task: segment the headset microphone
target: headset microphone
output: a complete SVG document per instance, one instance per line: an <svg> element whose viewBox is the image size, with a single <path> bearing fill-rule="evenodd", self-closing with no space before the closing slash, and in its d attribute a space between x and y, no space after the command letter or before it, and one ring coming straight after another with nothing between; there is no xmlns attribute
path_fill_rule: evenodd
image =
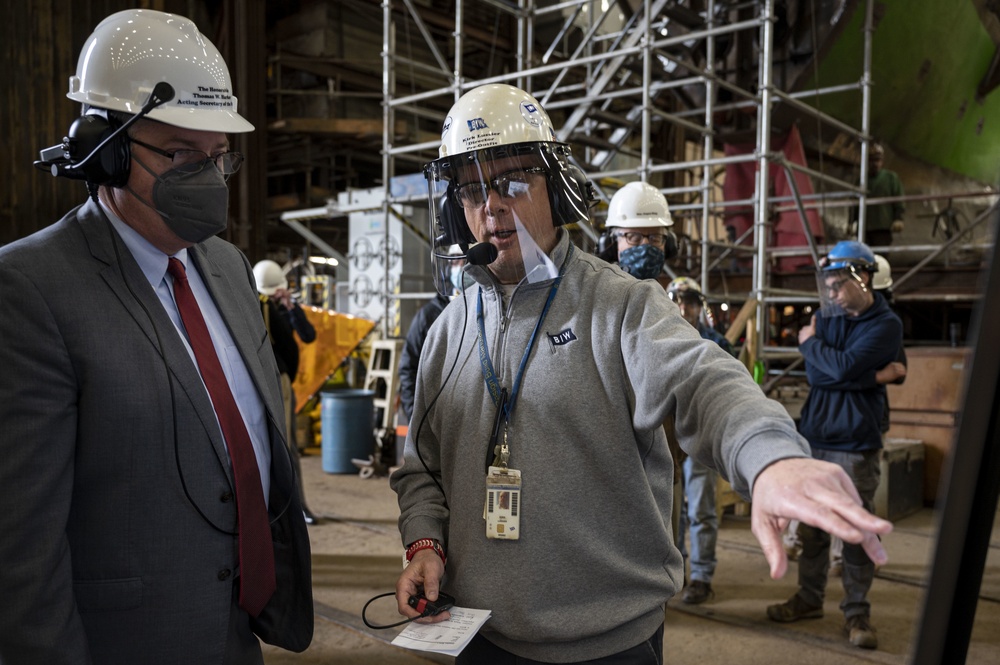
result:
<svg viewBox="0 0 1000 665"><path fill-rule="evenodd" d="M94 171L87 169L88 164L104 150L106 146L129 127L156 108L172 100L176 94L173 86L166 82L159 82L154 87L148 99L140 111L107 135L81 159L74 159L75 147L72 142L79 132L81 138L86 136L85 143L89 143L106 132L108 127L107 121L96 115L83 115L71 127L70 134L74 139L68 137L64 139L63 143L40 151L40 160L33 163L37 168L50 171L53 176L82 180L91 180ZM94 128L76 125L89 120Z"/></svg>
<svg viewBox="0 0 1000 665"><path fill-rule="evenodd" d="M479 243L468 249L467 253L467 259L470 264L475 265L488 265L497 259L498 255L498 249L492 244L487 242Z"/></svg>

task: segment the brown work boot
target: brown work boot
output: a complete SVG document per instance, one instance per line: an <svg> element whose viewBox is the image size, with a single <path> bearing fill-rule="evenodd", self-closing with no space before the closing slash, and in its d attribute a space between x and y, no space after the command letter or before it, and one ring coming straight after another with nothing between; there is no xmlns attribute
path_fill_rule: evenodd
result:
<svg viewBox="0 0 1000 665"><path fill-rule="evenodd" d="M714 595L713 591L710 584L699 580L693 580L684 590L682 596L682 601L686 604L700 604L704 602Z"/></svg>
<svg viewBox="0 0 1000 665"><path fill-rule="evenodd" d="M767 611L768 618L773 621L781 623L791 623L802 619L823 618L823 610L822 606L811 606L807 604L796 594L791 597L787 602L768 606Z"/></svg>
<svg viewBox="0 0 1000 665"><path fill-rule="evenodd" d="M863 615L856 615L847 618L845 626L845 631L851 644L858 647L868 649L876 649L878 645L878 641L876 631L870 624L869 616Z"/></svg>

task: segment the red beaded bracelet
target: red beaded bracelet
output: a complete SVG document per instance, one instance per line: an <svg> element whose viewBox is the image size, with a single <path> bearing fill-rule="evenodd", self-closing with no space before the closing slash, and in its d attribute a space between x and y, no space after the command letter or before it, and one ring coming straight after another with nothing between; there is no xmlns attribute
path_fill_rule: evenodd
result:
<svg viewBox="0 0 1000 665"><path fill-rule="evenodd" d="M437 540L427 538L420 539L410 544L406 550L405 557L406 563L409 563L418 550L431 549L435 551L441 559L443 563L446 563L446 557L442 546Z"/></svg>

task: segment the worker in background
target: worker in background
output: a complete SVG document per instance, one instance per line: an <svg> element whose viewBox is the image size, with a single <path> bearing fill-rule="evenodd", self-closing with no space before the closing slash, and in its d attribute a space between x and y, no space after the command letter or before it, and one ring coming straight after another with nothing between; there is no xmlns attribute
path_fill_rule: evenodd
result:
<svg viewBox="0 0 1000 665"><path fill-rule="evenodd" d="M296 333L303 344L313 343L316 338L315 329L306 316L304 311L288 289L288 283L282 267L272 260L262 260L255 264L253 270L261 307L261 311L279 370L286 420L286 439L296 472L296 487L306 523L315 526L320 520L308 507L305 500L301 469L300 452L296 436L296 398L293 387L299 364L299 348L295 338Z"/></svg>
<svg viewBox="0 0 1000 665"><path fill-rule="evenodd" d="M563 225L588 222L592 190L583 173L571 166L569 146L559 142L549 117L532 96L510 85L491 84L467 91L447 113L439 158L426 166L433 262L451 261L445 247L466 246L467 272L477 282L446 308L428 334L418 373L413 417L401 467L389 478L400 505L399 526L407 563L396 584L397 607L406 618L421 616L408 600L420 592L433 602L444 584L459 606L491 609L491 618L458 657L457 664L507 662L517 657L542 662L662 663L664 604L682 585L683 563L670 530L672 462L661 423L673 412L680 445L701 463L721 470L739 492L752 498L752 524L775 578L787 568L779 532L789 518L800 518L863 545L877 560L885 555L877 536L892 526L864 510L842 469L813 459L783 407L765 397L742 365L715 344L706 343L682 318L659 284L627 275L623 270L573 247ZM506 510L498 505L501 492L516 492ZM444 612L420 621L437 622L451 617Z"/></svg>
<svg viewBox="0 0 1000 665"><path fill-rule="evenodd" d="M260 640L299 652L309 646L313 630L310 548L287 451L278 372L266 340L250 264L237 248L216 236L228 227L228 178L238 171L244 156L231 150L228 135L255 129L238 112L228 67L216 47L185 16L132 8L106 17L85 41L67 97L83 106L63 145L42 150L40 163L51 173L85 182L90 197L58 222L0 249L0 304L15 315L0 317L0 506L0 662L174 665L181 663L263 664ZM212 105L199 105L204 90L212 90Z"/></svg>
<svg viewBox="0 0 1000 665"><path fill-rule="evenodd" d="M902 233L904 227L903 218L905 209L901 200L887 203L866 205L865 242L869 247L888 246L892 244L894 234ZM868 197L872 198L903 197L903 190L899 176L893 171L884 168L884 149L879 143L872 143L869 150L868 173ZM855 221L857 218L857 212L855 208Z"/></svg>
<svg viewBox="0 0 1000 665"><path fill-rule="evenodd" d="M875 372L875 383L885 385L891 383L899 385L905 381L907 370L907 360L904 346L901 341L896 359ZM881 255L875 254L877 269L872 278L872 288L881 294L891 309L893 304L891 287L893 282L891 274L891 266L887 259ZM843 569L843 542L838 538L832 536L830 551L831 557L830 576L841 576ZM890 427L890 408L888 396L888 391L885 393L885 406L880 425L880 430L884 438Z"/></svg>
<svg viewBox="0 0 1000 665"><path fill-rule="evenodd" d="M801 413L799 429L809 442L813 458L839 465L851 480L866 509L873 510L875 493L879 482L882 441L881 422L885 403L885 387L874 380L877 371L895 360L902 341L902 324L871 285L878 266L870 247L856 241L839 241L830 251L818 274L821 309L799 333L799 349L805 359L810 391ZM830 558L830 532L804 522L797 530L803 546L798 559L800 588L787 602L767 607L767 615L773 621L785 623L822 616ZM876 563L865 549L844 538L842 582L845 594L840 606L846 620L844 629L850 643L861 648L877 649L878 639L870 618L871 607L867 597L873 580Z"/></svg>
<svg viewBox="0 0 1000 665"><path fill-rule="evenodd" d="M649 183L636 181L627 183L618 190L610 200L605 224L606 230L599 247L599 257L610 263L618 263L624 271L639 279L654 279L660 276L666 261L675 257L678 250L676 237L672 230L673 222L666 199L660 190Z"/></svg>
<svg viewBox="0 0 1000 665"><path fill-rule="evenodd" d="M872 383L886 385L890 383L901 384L905 381L907 370L907 359L904 346L901 342L896 359L884 367L875 371L871 381L859 380L859 386L872 387ZM891 274L891 265L883 255L875 254L877 269L872 279L872 288L881 293L887 304L892 308L893 300L891 288L893 281ZM831 536L829 576L841 577L843 569L843 543L839 538ZM803 547L798 532L798 522L789 523L784 539L786 551L791 559L797 559ZM888 395L886 390L885 407L880 427L883 437L890 429L890 413ZM821 265L826 263L825 258Z"/></svg>
<svg viewBox="0 0 1000 665"><path fill-rule="evenodd" d="M412 416L417 370L423 345L429 329L449 302L467 286L471 284L471 278L466 278L463 270L464 261L457 259L447 266L448 296L436 291L435 296L420 308L410 324L401 356L399 370L401 408L408 424ZM460 253L457 246L449 250L451 255L458 256Z"/></svg>
<svg viewBox="0 0 1000 665"><path fill-rule="evenodd" d="M716 502L717 472L688 456L683 462L683 490L686 501L685 522L690 532L690 549L689 554L690 580L680 597L685 604L701 604L714 595L711 585L717 562L716 551L719 523ZM679 277L670 282L667 288L667 296L678 305L682 318L694 327L702 338L714 342L731 355L736 356L735 350L725 336L706 324L702 319L705 307L704 297L699 284L693 278ZM679 545L683 548L683 529Z"/></svg>
<svg viewBox="0 0 1000 665"><path fill-rule="evenodd" d="M666 198L660 190L649 183L634 181L625 184L613 195L609 203L604 232L599 241L598 254L603 260L617 264L636 279L656 279L661 275L666 261L675 257L678 249L676 237L672 231L673 221ZM674 432L674 419L672 414L666 417L663 424L673 463L673 505L671 514L672 536L684 552L681 526L681 512L684 504L683 495L682 463L686 456L681 448Z"/></svg>
<svg viewBox="0 0 1000 665"><path fill-rule="evenodd" d="M883 256L875 253L877 268L872 280L873 289L881 294L890 308L894 311L894 299L892 289L893 281L890 262ZM882 384L893 384L900 385L904 383L906 378L908 363L904 345L900 343L897 355L894 361L876 373L876 382ZM890 410L887 391L884 413L880 428L884 436L890 428Z"/></svg>

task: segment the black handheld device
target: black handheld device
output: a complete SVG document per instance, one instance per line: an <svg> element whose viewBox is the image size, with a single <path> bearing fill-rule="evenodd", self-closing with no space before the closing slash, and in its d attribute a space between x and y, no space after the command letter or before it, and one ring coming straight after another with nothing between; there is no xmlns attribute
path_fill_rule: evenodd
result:
<svg viewBox="0 0 1000 665"><path fill-rule="evenodd" d="M428 600L421 591L420 593L410 596L408 603L411 607L421 613L421 616L433 616L438 614L453 607L455 602L454 598L447 594L439 592L437 600L433 601Z"/></svg>

